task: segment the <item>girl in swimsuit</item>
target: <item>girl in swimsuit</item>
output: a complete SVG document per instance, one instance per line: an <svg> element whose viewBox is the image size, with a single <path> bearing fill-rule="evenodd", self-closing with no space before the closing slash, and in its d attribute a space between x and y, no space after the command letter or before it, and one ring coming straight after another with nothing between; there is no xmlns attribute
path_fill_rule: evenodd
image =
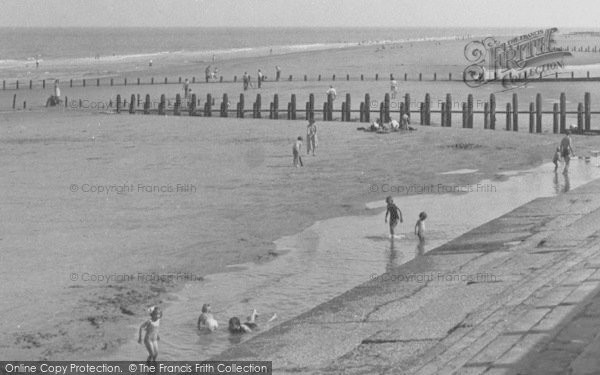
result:
<svg viewBox="0 0 600 375"><path fill-rule="evenodd" d="M147 361L148 363L152 362L156 362L158 352L159 330L160 319L162 316L162 311L157 307L155 306L150 309L150 316L151 318L142 324L139 329L139 336L138 343L142 344L142 331L146 331L144 338L144 343L149 354Z"/></svg>

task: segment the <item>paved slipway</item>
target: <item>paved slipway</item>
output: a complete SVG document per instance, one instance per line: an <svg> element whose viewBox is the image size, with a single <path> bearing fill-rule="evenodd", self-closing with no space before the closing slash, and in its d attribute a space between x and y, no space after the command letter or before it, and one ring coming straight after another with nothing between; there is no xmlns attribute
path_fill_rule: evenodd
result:
<svg viewBox="0 0 600 375"><path fill-rule="evenodd" d="M600 374L600 360L597 354L600 350L600 179L561 195L537 199L405 264L268 331L264 332L218 356L219 360L271 360L275 374L583 374Z"/></svg>

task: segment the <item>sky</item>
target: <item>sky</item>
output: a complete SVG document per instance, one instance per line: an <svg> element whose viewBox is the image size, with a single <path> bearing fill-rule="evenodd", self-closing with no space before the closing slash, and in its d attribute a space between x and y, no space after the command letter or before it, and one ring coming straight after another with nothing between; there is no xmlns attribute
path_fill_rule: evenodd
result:
<svg viewBox="0 0 600 375"><path fill-rule="evenodd" d="M600 23L597 18L600 13L600 1L589 0L422 0L0 0L0 26L15 27L163 27L183 26L188 27L320 27L324 26L347 27L562 27L599 27Z"/></svg>

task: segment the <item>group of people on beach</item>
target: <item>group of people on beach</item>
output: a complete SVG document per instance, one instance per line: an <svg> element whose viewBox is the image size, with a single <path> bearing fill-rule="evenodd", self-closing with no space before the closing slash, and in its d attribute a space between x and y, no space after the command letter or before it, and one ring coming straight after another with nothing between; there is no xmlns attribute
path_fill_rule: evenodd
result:
<svg viewBox="0 0 600 375"><path fill-rule="evenodd" d="M162 311L158 306L149 307L150 318L140 326L138 334L138 344L143 342L149 354L147 361L149 363L156 362L158 354L158 341L160 341L159 330L160 320L162 317ZM259 316L255 308L244 323L237 317L230 318L228 324L228 329L231 334L241 334L250 333L259 327L256 320ZM217 330L219 326L217 321L212 313L210 304L204 304L201 309L201 313L197 322L197 329L212 332ZM268 323L276 319L278 314L274 314L267 322Z"/></svg>
<svg viewBox="0 0 600 375"><path fill-rule="evenodd" d="M417 130L410 126L410 117L406 113L401 116L401 120L399 123L397 120L393 119L386 123L382 122L380 118L376 118L370 125L369 127L359 127L358 130L363 130L368 132L385 133L401 131L412 131Z"/></svg>
<svg viewBox="0 0 600 375"><path fill-rule="evenodd" d="M564 174L568 173L569 166L571 157L575 157L572 145L572 140L570 136L572 129L575 127L572 125L570 129L567 130L565 135L562 139L560 143L559 147L557 147L553 157L553 162L555 165L555 173L558 169L559 160L563 160L565 164L563 171Z"/></svg>
<svg viewBox="0 0 600 375"><path fill-rule="evenodd" d="M309 155L312 151L312 155L315 156L316 148L318 144L317 137L317 129L315 121L312 117L308 123L306 132L307 155ZM302 136L298 136L292 147L293 155L293 165L296 167L303 167L303 164L301 156L302 144L303 140Z"/></svg>

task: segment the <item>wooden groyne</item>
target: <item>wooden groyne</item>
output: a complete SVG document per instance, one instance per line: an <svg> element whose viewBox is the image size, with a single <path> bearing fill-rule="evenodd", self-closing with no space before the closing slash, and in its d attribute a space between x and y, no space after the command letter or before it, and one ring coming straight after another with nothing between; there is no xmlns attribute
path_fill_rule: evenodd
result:
<svg viewBox="0 0 600 375"><path fill-rule="evenodd" d="M365 94L357 109L353 109L351 94L346 94L343 102L336 106L335 98L329 93L320 106L315 103L315 94L310 94L302 110L298 109L297 96L292 94L287 105L281 105L280 94L274 94L272 100L263 106L263 96L258 92L251 106L246 107L248 101L245 94L240 94L236 106L232 105L227 94L223 94L219 107L212 94L207 94L203 104L201 99L194 94L187 98L183 98L178 93L174 99L167 100L163 93L158 103L153 103L149 94L141 104L139 95L132 94L129 103L117 94L116 103L116 113L122 113L126 107L129 113L158 114L162 115L166 114L211 117L260 118L298 120L310 118L326 122L335 121L370 123L377 117L386 123L394 119L400 121L405 113L409 116L413 125L418 124L425 126L438 125L442 127L462 126L464 128L474 128L475 124L483 124L483 129L495 130L502 127L502 118L505 118L503 128L508 131L518 131L522 120L528 117L528 132L533 133L543 133L544 123L552 133L564 133L570 126L567 122L567 115L576 115L576 133L582 134L592 132L592 116L600 114L591 110L591 94L586 91L582 102L578 102L576 110L567 111L565 93L561 93L557 103L553 105L552 111L544 111L542 107L542 94L538 93L533 102L527 103L526 110L519 110L520 106L518 94L513 92L512 100L504 105L497 103L495 94L490 94L489 99L482 103L478 100L478 106L483 110L476 110L473 95L469 94L464 101L453 101L452 94L447 94L444 101L438 101L439 110L432 106L431 95L427 93L422 101L417 103L411 101L411 95L407 93L400 99L394 98L387 92L381 101L373 100L370 94Z"/></svg>

